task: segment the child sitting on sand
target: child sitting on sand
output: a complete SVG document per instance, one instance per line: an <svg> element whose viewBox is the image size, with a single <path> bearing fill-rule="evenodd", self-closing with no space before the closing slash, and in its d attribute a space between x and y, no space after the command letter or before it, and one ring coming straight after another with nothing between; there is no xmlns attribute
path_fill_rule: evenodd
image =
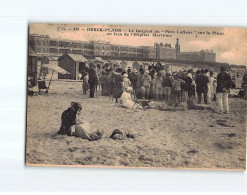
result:
<svg viewBox="0 0 247 195"><path fill-rule="evenodd" d="M83 122L76 118L78 114L79 116L82 109L81 105L77 102L71 102L71 106L66 110L63 112L61 118L62 124L59 131L58 130L58 134L63 135L65 134L69 136L81 137L83 139L88 139L89 141L100 140L103 134L102 132L98 131L94 133L90 133L90 126L88 122Z"/></svg>
<svg viewBox="0 0 247 195"><path fill-rule="evenodd" d="M122 94L120 99L120 103L121 103L123 107L128 108L134 109L135 108L141 108L141 106L133 101L131 95L132 91L133 91L132 87L130 87L126 89L125 90Z"/></svg>

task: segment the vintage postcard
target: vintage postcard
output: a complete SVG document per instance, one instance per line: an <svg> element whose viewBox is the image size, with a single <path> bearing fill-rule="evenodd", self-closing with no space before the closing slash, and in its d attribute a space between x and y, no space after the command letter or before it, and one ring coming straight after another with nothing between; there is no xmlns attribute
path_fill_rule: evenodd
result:
<svg viewBox="0 0 247 195"><path fill-rule="evenodd" d="M28 42L27 93L26 164L34 166L66 166L101 167L179 169L246 170L246 127L247 73L246 69L247 61L247 28L192 27L178 26L99 25L79 24L53 24L31 23L29 27Z"/></svg>

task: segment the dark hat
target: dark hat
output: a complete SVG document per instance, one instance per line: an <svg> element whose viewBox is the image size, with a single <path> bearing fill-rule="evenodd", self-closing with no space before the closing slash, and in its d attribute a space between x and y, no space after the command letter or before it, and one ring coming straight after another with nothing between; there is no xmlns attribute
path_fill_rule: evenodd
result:
<svg viewBox="0 0 247 195"><path fill-rule="evenodd" d="M122 69L121 68L118 68L115 70L117 73L121 73L122 71Z"/></svg>
<svg viewBox="0 0 247 195"><path fill-rule="evenodd" d="M199 71L198 69L196 72L197 75L201 73L200 69Z"/></svg>
<svg viewBox="0 0 247 195"><path fill-rule="evenodd" d="M82 108L82 106L77 102L71 102L71 107L76 111L83 109Z"/></svg>
<svg viewBox="0 0 247 195"><path fill-rule="evenodd" d="M225 71L227 69L223 66L221 66L221 72Z"/></svg>

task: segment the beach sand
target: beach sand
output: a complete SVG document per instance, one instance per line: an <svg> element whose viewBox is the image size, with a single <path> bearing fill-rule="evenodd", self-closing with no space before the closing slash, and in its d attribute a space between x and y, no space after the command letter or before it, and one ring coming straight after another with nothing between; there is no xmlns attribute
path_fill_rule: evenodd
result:
<svg viewBox="0 0 247 195"><path fill-rule="evenodd" d="M31 165L73 165L82 166L86 165L103 166L165 168L226 169L230 170L235 169L244 170L246 166L246 101L238 98L230 98L230 114L218 114L208 109L203 110L171 111L163 111L151 109L134 111L130 109L126 109L115 103L108 97L99 96L93 99L89 99L87 95L82 95L81 82L52 81L48 95L28 96L27 109L26 154L26 164ZM89 122L93 131L100 130L104 130L104 135L102 139L97 141L90 141L70 136L56 134L60 127L61 123L61 115L63 111L67 109L72 101L77 101L82 105L82 109L80 117L85 121ZM127 133L131 133L135 135L135 139L119 140L114 140L109 138L114 129L119 129ZM216 106L214 101L212 107Z"/></svg>

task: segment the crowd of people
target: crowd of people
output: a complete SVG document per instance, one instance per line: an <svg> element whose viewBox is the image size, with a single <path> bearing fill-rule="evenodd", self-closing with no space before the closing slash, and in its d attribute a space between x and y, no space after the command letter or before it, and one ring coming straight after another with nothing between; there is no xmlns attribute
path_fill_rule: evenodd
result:
<svg viewBox="0 0 247 195"><path fill-rule="evenodd" d="M206 104L210 104L214 101L218 100L219 112L224 113L222 112L229 113L228 97L229 91L233 84L231 77L227 71L222 65L221 71L215 78L213 71L206 69L202 69L195 72L191 69L187 70L185 69L178 71L172 72L170 68L158 63L158 64L150 66L145 70L141 65L139 70L135 69L131 70L129 67L126 71L120 68L111 69L104 65L100 71L94 64L91 64L85 68L85 70L82 75L83 83L83 93L86 94L88 89L90 90L90 98L94 98L96 89L101 89L101 96L110 96L117 104L123 92L130 92L130 86L131 88L131 92L136 98L141 99L160 101L164 101L168 103L176 104L180 102L185 102L189 101Z"/></svg>

